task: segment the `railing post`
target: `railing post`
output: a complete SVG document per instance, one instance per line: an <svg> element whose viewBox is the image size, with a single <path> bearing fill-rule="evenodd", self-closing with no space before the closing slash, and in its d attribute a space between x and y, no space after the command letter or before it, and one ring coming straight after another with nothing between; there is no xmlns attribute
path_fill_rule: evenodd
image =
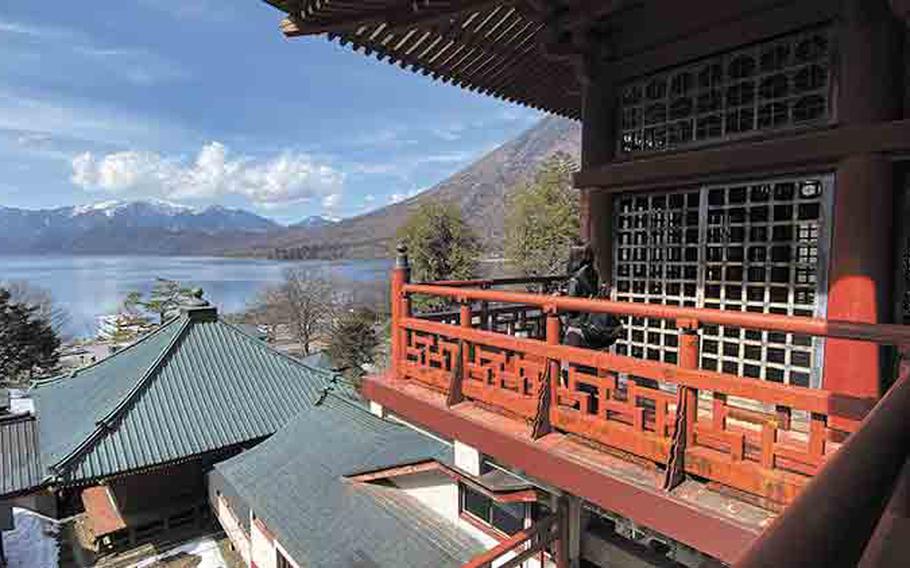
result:
<svg viewBox="0 0 910 568"><path fill-rule="evenodd" d="M557 397L557 390L559 385L561 366L559 360L547 358L546 370L539 386L537 414L533 422L532 437L536 439L552 431L551 411L555 408ZM544 310L546 314L546 342L550 345L558 345L561 341L561 325L556 307L546 307Z"/></svg>
<svg viewBox="0 0 910 568"><path fill-rule="evenodd" d="M480 306L480 329L485 330L496 331L491 329L490 315L488 310L489 304L487 301L481 301ZM482 290L486 290L490 288L490 285L487 283L482 283L480 287Z"/></svg>
<svg viewBox="0 0 910 568"><path fill-rule="evenodd" d="M406 245L400 243L396 249L397 253L394 267L391 274L390 285L391 339L391 367L393 378L401 378L401 362L404 358L406 334L401 327L401 320L409 315L409 303L403 291L404 285L408 283L410 278L410 270Z"/></svg>
<svg viewBox="0 0 910 568"><path fill-rule="evenodd" d="M468 356L468 348L464 339L459 339L457 358L454 362L453 370L446 401L447 405L451 406L464 400L464 396L462 390L462 384ZM460 327L467 329L471 329L473 316L470 301L461 297L459 300L460 304L459 319Z"/></svg>
<svg viewBox="0 0 910 568"><path fill-rule="evenodd" d="M698 390L690 387L678 386L675 430L669 451L666 473L664 481L664 489L670 491L684 480L685 473L685 456L686 448L694 446L698 406ZM681 319L676 321L679 332L678 351L678 367L685 369L697 369L699 357L698 330L698 321L687 319Z"/></svg>

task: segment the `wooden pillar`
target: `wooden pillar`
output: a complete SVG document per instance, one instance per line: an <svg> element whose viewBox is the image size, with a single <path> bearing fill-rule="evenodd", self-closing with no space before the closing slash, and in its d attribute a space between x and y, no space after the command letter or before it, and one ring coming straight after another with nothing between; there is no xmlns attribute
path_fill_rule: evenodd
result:
<svg viewBox="0 0 910 568"><path fill-rule="evenodd" d="M583 527L581 521L582 505L582 501L579 497L572 495L566 495L567 502L566 511L567 516L566 527L566 551L568 558L568 566L571 568L579 568L581 564L581 544Z"/></svg>
<svg viewBox="0 0 910 568"><path fill-rule="evenodd" d="M889 321L891 314L893 243L892 215L894 192L893 164L883 156L870 154L848 156L837 166L829 278L827 317L833 319L866 322ZM899 119L902 113L900 28L884 0L843 0L838 35L837 99L836 104L838 123L842 125L866 124ZM872 344L840 340L827 340L823 386L828 390L864 397L877 397L880 389L880 372L883 363L880 348ZM834 416L831 426L842 429L850 421Z"/></svg>
<svg viewBox="0 0 910 568"><path fill-rule="evenodd" d="M903 83L905 71L902 65L902 24L888 7L887 0L842 0L842 9L838 32L837 100L836 113L839 124L862 124L899 119L902 114Z"/></svg>
<svg viewBox="0 0 910 568"><path fill-rule="evenodd" d="M612 79L613 74L609 65L595 58L603 57L605 49L600 45L592 48L582 74L583 95L582 112L582 144L581 167L585 170L604 166L614 160L617 146L618 87ZM592 245L595 257L595 265L603 281L608 282L612 274L612 240L613 200L612 195L598 188L580 188L581 200L580 238Z"/></svg>
<svg viewBox="0 0 910 568"><path fill-rule="evenodd" d="M570 568L569 559L569 541L570 537L569 518L569 510L568 495L563 495L557 498L557 507L558 539L554 557L556 568Z"/></svg>
<svg viewBox="0 0 910 568"><path fill-rule="evenodd" d="M859 155L846 158L837 168L837 188L829 281L828 318L872 323L889 320L892 275L892 249L893 165L885 157L876 155ZM876 397L879 393L880 348L873 343L831 339L827 341L824 385L826 389L858 396Z"/></svg>
<svg viewBox="0 0 910 568"><path fill-rule="evenodd" d="M910 119L910 15L909 13L904 21L905 25L902 31L903 41L904 46L902 56L903 60L900 65L903 69L903 111L902 115L904 119Z"/></svg>

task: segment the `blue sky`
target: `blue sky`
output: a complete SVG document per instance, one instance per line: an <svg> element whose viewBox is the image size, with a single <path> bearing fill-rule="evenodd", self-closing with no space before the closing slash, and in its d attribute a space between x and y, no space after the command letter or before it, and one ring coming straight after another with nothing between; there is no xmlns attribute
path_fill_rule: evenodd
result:
<svg viewBox="0 0 910 568"><path fill-rule="evenodd" d="M311 215L352 216L423 190L534 124L542 114L458 89L332 44L323 37L285 39L277 30L282 14L260 0L173 0L94 0L90 3L4 0L0 6L0 206L35 208L85 204L113 199L155 198L195 206L214 204L244 207L285 223Z"/></svg>

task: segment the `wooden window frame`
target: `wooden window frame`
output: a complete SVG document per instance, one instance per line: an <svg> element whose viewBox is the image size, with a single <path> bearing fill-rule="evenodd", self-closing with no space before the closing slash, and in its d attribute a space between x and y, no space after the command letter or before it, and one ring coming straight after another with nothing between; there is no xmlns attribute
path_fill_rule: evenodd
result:
<svg viewBox="0 0 910 568"><path fill-rule="evenodd" d="M459 517L488 535L500 541L504 541L512 536L496 527L492 523L492 515L493 507L498 505L509 504L500 502L488 495L471 487L464 483L458 482L458 505ZM490 519L483 519L479 517L465 508L465 500L466 490L469 490L490 502ZM522 522L523 526L527 524L529 512L529 508L527 503L523 503L523 511Z"/></svg>

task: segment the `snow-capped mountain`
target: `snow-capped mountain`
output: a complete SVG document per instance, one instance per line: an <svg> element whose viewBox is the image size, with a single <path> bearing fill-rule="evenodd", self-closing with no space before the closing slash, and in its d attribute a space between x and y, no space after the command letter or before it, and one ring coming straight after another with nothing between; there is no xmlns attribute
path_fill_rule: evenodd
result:
<svg viewBox="0 0 910 568"><path fill-rule="evenodd" d="M207 252L220 249L222 244L241 242L246 238L283 228L275 222L244 210L215 206L199 209L162 201L107 201L85 205L38 210L0 207L0 253L48 252L97 253L138 253L187 254Z"/></svg>
<svg viewBox="0 0 910 568"><path fill-rule="evenodd" d="M303 228L324 227L336 223L340 220L336 218L332 218L320 215L313 215L307 217L296 223L289 226L292 228Z"/></svg>

